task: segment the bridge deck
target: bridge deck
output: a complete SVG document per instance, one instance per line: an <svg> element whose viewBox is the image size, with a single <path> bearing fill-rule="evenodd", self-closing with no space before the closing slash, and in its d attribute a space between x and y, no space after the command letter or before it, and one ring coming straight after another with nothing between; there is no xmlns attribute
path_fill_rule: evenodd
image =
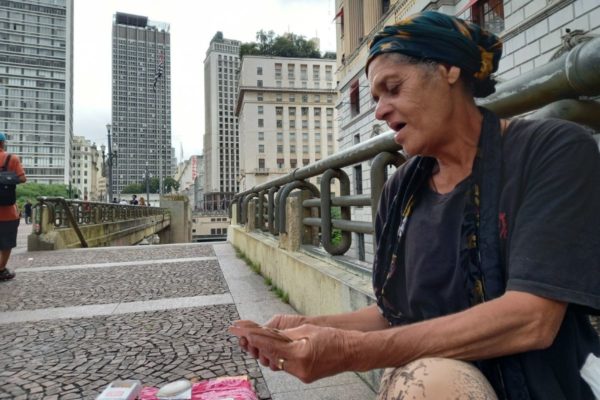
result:
<svg viewBox="0 0 600 400"><path fill-rule="evenodd" d="M225 331L232 321L240 318L264 321L273 313L294 311L271 293L260 277L251 272L237 257L228 243L99 248L27 253L25 244L31 225L20 225L19 244L8 264L17 272L16 280L0 283L0 398L20 399L57 398L65 399L94 398L110 381L123 378L139 379L146 385L157 385L184 377L205 379L217 376L247 374L252 378L261 399L368 399L376 396L356 375L348 373L307 385L283 373L275 373L261 366L238 349L237 341Z"/></svg>

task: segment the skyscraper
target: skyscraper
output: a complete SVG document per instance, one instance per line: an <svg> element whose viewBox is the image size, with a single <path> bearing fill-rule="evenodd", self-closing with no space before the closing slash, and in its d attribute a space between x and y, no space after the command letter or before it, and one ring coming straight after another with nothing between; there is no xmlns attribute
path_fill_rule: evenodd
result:
<svg viewBox="0 0 600 400"><path fill-rule="evenodd" d="M112 123L113 150L117 150L117 157L113 169L113 191L117 196L127 184L142 182L147 162L149 172L154 176L165 178L171 176L171 86L170 39L169 24L151 21L146 17L117 12L113 17L112 38Z"/></svg>
<svg viewBox="0 0 600 400"><path fill-rule="evenodd" d="M20 156L30 182L47 183L68 183L70 179L70 161L72 134L73 64L73 0L42 1L38 0L20 1L0 1L0 130L8 135L8 150Z"/></svg>
<svg viewBox="0 0 600 400"><path fill-rule="evenodd" d="M239 172L239 144L238 121L234 111L237 89L237 71L239 67L239 55L240 41L232 40L223 38L222 32L217 32L211 41L204 63L205 93L205 123L204 146L205 174L204 205L206 209L220 209L225 208L230 200L239 188L238 176Z"/></svg>

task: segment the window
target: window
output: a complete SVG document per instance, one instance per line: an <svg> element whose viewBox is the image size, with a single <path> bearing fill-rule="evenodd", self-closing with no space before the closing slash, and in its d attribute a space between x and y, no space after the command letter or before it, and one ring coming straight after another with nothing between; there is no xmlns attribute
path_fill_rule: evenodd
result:
<svg viewBox="0 0 600 400"><path fill-rule="evenodd" d="M303 103L307 103L308 101L308 95L304 94L306 95L302 95L302 101Z"/></svg>
<svg viewBox="0 0 600 400"><path fill-rule="evenodd" d="M309 164L310 160L308 159L303 159L303 166L307 166Z"/></svg>
<svg viewBox="0 0 600 400"><path fill-rule="evenodd" d="M277 128L283 128L283 121L281 120L276 120L276 124Z"/></svg>
<svg viewBox="0 0 600 400"><path fill-rule="evenodd" d="M314 116L316 117L321 116L321 109L317 107L315 108L314 109Z"/></svg>
<svg viewBox="0 0 600 400"><path fill-rule="evenodd" d="M301 80L308 80L307 69L307 65L305 64L301 64L300 68L301 72Z"/></svg>
<svg viewBox="0 0 600 400"><path fill-rule="evenodd" d="M295 65L293 64L288 64L288 79L291 80L295 79Z"/></svg>
<svg viewBox="0 0 600 400"><path fill-rule="evenodd" d="M276 63L275 66L275 78L277 79L281 79L282 75L282 64L280 63Z"/></svg>
<svg viewBox="0 0 600 400"><path fill-rule="evenodd" d="M258 119L258 127L264 127L264 119Z"/></svg>
<svg viewBox="0 0 600 400"><path fill-rule="evenodd" d="M276 107L276 115L279 116L283 115L283 107Z"/></svg>
<svg viewBox="0 0 600 400"><path fill-rule="evenodd" d="M309 148L309 146L307 145L303 145L302 148L304 154L308 154Z"/></svg>
<svg viewBox="0 0 600 400"><path fill-rule="evenodd" d="M289 121L289 126L291 129L295 129L296 127L296 120L293 120L293 119Z"/></svg>
<svg viewBox="0 0 600 400"><path fill-rule="evenodd" d="M261 80L257 80L257 87L263 87L263 81Z"/></svg>
<svg viewBox="0 0 600 400"><path fill-rule="evenodd" d="M276 137L277 135L277 141L283 141L283 132L277 132Z"/></svg>
<svg viewBox="0 0 600 400"><path fill-rule="evenodd" d="M282 102L282 93L278 92L277 94L276 92L276 101L278 102Z"/></svg>
<svg viewBox="0 0 600 400"><path fill-rule="evenodd" d="M260 116L261 115L264 113L264 109L262 105L260 106L258 106L257 108L257 112Z"/></svg>
<svg viewBox="0 0 600 400"><path fill-rule="evenodd" d="M354 116L358 115L360 113L359 90L359 84L358 80L356 80L352 82L350 90L350 101L351 115Z"/></svg>
<svg viewBox="0 0 600 400"><path fill-rule="evenodd" d="M281 169L282 168L284 168L284 159L279 159L281 158L277 159L277 167Z"/></svg>
<svg viewBox="0 0 600 400"><path fill-rule="evenodd" d="M264 132L258 132L258 139L259 141L263 141L264 139Z"/></svg>
<svg viewBox="0 0 600 400"><path fill-rule="evenodd" d="M354 176L355 194L359 195L363 193L362 178L362 165L357 165L353 167L354 171Z"/></svg>
<svg viewBox="0 0 600 400"><path fill-rule="evenodd" d="M263 70L262 67L257 67L257 75L261 75L263 74Z"/></svg>
<svg viewBox="0 0 600 400"><path fill-rule="evenodd" d="M261 159L263 158L259 159L258 158L259 169L264 170L265 168L265 159Z"/></svg>
<svg viewBox="0 0 600 400"><path fill-rule="evenodd" d="M265 148L264 144L259 144L258 147L258 152L261 153L261 154L265 152Z"/></svg>
<svg viewBox="0 0 600 400"><path fill-rule="evenodd" d="M283 153L283 145L277 145L277 153Z"/></svg>
<svg viewBox="0 0 600 400"><path fill-rule="evenodd" d="M296 152L296 145L292 144L290 144L290 153L291 153L295 154Z"/></svg>
<svg viewBox="0 0 600 400"><path fill-rule="evenodd" d="M288 112L289 112L289 116L295 116L296 114L296 108L294 107L289 107Z"/></svg>
<svg viewBox="0 0 600 400"><path fill-rule="evenodd" d="M293 168L297 168L297 160L295 159L290 159L290 167Z"/></svg>
<svg viewBox="0 0 600 400"><path fill-rule="evenodd" d="M263 99L263 94L262 92L258 92L257 95L257 101L261 101L262 103Z"/></svg>
<svg viewBox="0 0 600 400"><path fill-rule="evenodd" d="M313 65L313 80L315 81L320 80L320 65Z"/></svg>
<svg viewBox="0 0 600 400"><path fill-rule="evenodd" d="M295 94L289 94L289 102L295 102Z"/></svg>
<svg viewBox="0 0 600 400"><path fill-rule="evenodd" d="M504 30L504 19L503 0L480 0L473 5L471 9L472 21L473 22L479 25L483 28L493 33L498 34Z"/></svg>
<svg viewBox="0 0 600 400"><path fill-rule="evenodd" d="M301 111L302 116L308 116L309 110L309 108L307 107L303 107L302 106Z"/></svg>

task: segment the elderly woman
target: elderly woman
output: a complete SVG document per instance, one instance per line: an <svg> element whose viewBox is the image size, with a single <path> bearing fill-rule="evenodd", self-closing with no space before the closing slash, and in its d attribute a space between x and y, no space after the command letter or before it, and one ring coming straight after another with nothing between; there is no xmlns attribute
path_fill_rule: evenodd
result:
<svg viewBox="0 0 600 400"><path fill-rule="evenodd" d="M600 158L596 144L584 128L560 120L503 120L475 104L474 97L488 96L495 90L491 75L497 68L502 46L496 37L460 19L434 12L424 12L386 28L373 39L366 68L378 120L385 120L410 158L385 185L376 222L377 251L373 269L373 283L377 304L349 314L316 317L277 315L267 323L268 330L239 322L230 329L240 337L240 345L273 369L284 370L307 382L344 371L364 371L386 367L379 394L380 399L457 399L593 399L589 375L600 345L587 316L600 310Z"/></svg>

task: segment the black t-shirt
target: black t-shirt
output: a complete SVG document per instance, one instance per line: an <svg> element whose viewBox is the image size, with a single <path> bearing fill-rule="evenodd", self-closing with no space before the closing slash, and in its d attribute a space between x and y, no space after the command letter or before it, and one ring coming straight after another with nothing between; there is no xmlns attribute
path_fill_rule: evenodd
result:
<svg viewBox="0 0 600 400"><path fill-rule="evenodd" d="M589 353L600 355L600 342L588 319L587 313L599 314L600 307L600 157L596 143L584 129L577 125L561 120L513 120L503 136L503 176L499 212L499 230L508 290L516 290L569 303L565 318L553 345L545 350L523 353L518 355L531 399L594 399L590 389L580 376L579 371ZM467 185L464 180L450 193L441 195L424 186L407 227L404 254L406 267L404 273L397 273L393 286L401 303L397 305L408 323L450 314L468 308L467 273L462 270L459 258L461 229ZM405 168L400 168L386 184L381 199L375 230L378 238L388 214L388 208L403 179Z"/></svg>

